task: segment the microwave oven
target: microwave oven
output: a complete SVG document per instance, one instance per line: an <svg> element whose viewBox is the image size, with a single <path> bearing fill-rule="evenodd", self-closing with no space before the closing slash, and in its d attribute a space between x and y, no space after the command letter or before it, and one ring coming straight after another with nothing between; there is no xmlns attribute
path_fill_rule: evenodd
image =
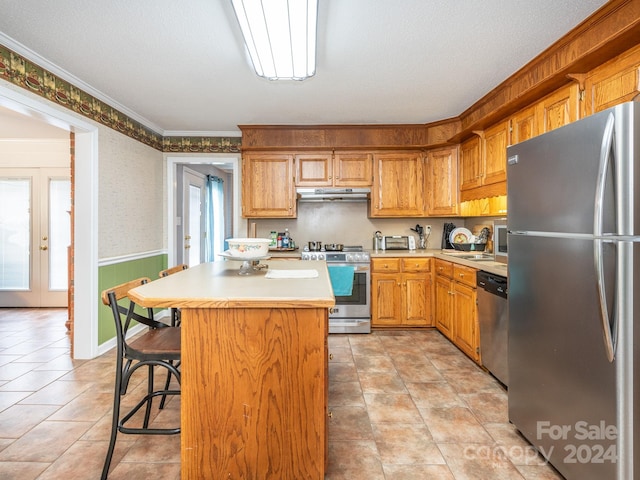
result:
<svg viewBox="0 0 640 480"><path fill-rule="evenodd" d="M505 218L500 220L495 220L493 226L493 240L494 260L498 262L507 263L508 259L508 247L507 236L508 238L507 221Z"/></svg>

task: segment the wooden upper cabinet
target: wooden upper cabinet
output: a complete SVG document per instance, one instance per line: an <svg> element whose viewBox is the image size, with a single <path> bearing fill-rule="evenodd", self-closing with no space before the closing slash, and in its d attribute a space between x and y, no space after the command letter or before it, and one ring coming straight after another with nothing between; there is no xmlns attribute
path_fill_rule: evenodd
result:
<svg viewBox="0 0 640 480"><path fill-rule="evenodd" d="M333 158L332 153L323 152L325 153L313 153L297 154L294 156L296 172L296 186L333 186Z"/></svg>
<svg viewBox="0 0 640 480"><path fill-rule="evenodd" d="M424 216L426 211L425 202L424 158L421 152L374 153L374 180L372 188L370 217L393 217L400 216L413 217Z"/></svg>
<svg viewBox="0 0 640 480"><path fill-rule="evenodd" d="M428 197L427 214L432 216L447 215L458 215L458 146L438 149L429 151L427 157L427 187Z"/></svg>
<svg viewBox="0 0 640 480"><path fill-rule="evenodd" d="M460 190L466 190L482 186L482 169L481 138L475 135L461 144L460 149L460 159L459 163L460 167Z"/></svg>
<svg viewBox="0 0 640 480"><path fill-rule="evenodd" d="M372 185L372 154L356 152L335 153L322 152L318 153L295 154L296 176L296 186L308 186L364 187Z"/></svg>
<svg viewBox="0 0 640 480"><path fill-rule="evenodd" d="M293 154L259 154L244 154L242 161L242 208L244 217L267 218L286 217L295 218L297 214L296 205L293 167L294 161Z"/></svg>
<svg viewBox="0 0 640 480"><path fill-rule="evenodd" d="M538 126L536 106L534 105L521 110L511 117L511 139L510 144L516 144L538 135ZM506 142L505 149L507 144Z"/></svg>
<svg viewBox="0 0 640 480"><path fill-rule="evenodd" d="M491 127L484 132L484 164L482 178L483 185L495 184L506 180L507 167L506 156L506 149L509 144L509 121L503 121Z"/></svg>
<svg viewBox="0 0 640 480"><path fill-rule="evenodd" d="M582 114L587 116L624 102L633 100L640 92L640 44L619 56L595 69L586 76L584 85L585 89L584 108Z"/></svg>
<svg viewBox="0 0 640 480"><path fill-rule="evenodd" d="M536 103L537 115L537 130L538 134L546 133L562 126L566 125L579 119L579 103L580 90L578 83L573 83L554 92Z"/></svg>
<svg viewBox="0 0 640 480"><path fill-rule="evenodd" d="M373 165L372 154L359 152L336 152L333 159L334 173L334 185L342 187L366 187L372 185L373 177Z"/></svg>
<svg viewBox="0 0 640 480"><path fill-rule="evenodd" d="M509 137L509 121L503 121L476 135L462 144L460 148L460 175L461 179L460 186L461 191L469 190L506 181L506 149Z"/></svg>

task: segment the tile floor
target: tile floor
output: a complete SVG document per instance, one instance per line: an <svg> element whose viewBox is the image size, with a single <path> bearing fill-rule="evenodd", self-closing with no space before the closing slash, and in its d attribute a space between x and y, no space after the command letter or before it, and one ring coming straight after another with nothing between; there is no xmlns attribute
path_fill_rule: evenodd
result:
<svg viewBox="0 0 640 480"><path fill-rule="evenodd" d="M494 379L479 368L436 331L376 332L370 335L330 335L329 342L331 354L329 400L332 416L329 423L329 465L326 478L330 480L509 479L562 479L553 469L545 465L507 421L506 392ZM0 478L6 480L99 479L109 436L114 356L113 350L89 362L69 359L69 342L65 327L66 310L0 309ZM119 436L109 479L133 478L180 479L179 436ZM156 424L170 424L179 420L179 398L173 398L155 419Z"/></svg>

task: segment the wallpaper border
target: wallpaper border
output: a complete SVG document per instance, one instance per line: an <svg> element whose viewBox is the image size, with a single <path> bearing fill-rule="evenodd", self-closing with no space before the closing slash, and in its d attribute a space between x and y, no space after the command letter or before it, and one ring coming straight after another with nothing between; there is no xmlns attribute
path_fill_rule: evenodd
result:
<svg viewBox="0 0 640 480"><path fill-rule="evenodd" d="M61 106L117 131L129 137L163 152L180 153L239 153L241 149L241 137L181 136L163 136L107 104L6 47L0 43L0 78L34 93Z"/></svg>

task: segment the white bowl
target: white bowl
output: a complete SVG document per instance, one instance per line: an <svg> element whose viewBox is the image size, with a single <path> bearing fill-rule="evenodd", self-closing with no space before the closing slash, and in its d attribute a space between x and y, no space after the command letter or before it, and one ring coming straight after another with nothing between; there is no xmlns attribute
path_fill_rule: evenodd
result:
<svg viewBox="0 0 640 480"><path fill-rule="evenodd" d="M268 256L268 249L272 239L260 238L231 238L226 240L229 246L228 251L231 256L239 258L245 258L249 259L254 258L258 258Z"/></svg>

